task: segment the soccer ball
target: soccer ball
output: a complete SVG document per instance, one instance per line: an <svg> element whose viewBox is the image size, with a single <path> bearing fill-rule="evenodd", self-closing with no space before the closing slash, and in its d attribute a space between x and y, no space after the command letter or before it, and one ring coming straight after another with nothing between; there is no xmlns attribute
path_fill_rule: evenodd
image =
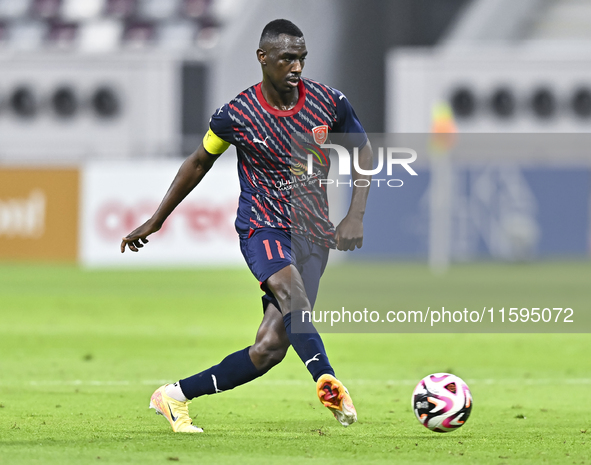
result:
<svg viewBox="0 0 591 465"><path fill-rule="evenodd" d="M471 412L473 402L470 390L465 382L460 378L452 374L444 373L435 373L427 376L420 381L415 388L412 397L412 407L419 422L429 429L436 432L448 432L459 428L466 422Z"/></svg>

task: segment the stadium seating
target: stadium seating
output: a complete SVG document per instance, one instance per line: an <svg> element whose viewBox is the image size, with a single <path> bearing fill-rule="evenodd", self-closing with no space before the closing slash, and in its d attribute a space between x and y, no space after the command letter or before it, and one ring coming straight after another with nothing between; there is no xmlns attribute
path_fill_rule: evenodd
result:
<svg viewBox="0 0 591 465"><path fill-rule="evenodd" d="M107 0L105 8L105 14L108 16L118 18L127 18L131 17L134 13L135 9L135 0Z"/></svg>
<svg viewBox="0 0 591 465"><path fill-rule="evenodd" d="M8 47L14 50L35 50L41 48L44 40L47 34L48 26L45 22L32 19L24 19L5 23L6 37L5 42Z"/></svg>
<svg viewBox="0 0 591 465"><path fill-rule="evenodd" d="M18 19L22 18L26 16L30 6L30 2L27 0L0 0L0 17L7 19Z"/></svg>
<svg viewBox="0 0 591 465"><path fill-rule="evenodd" d="M119 48L119 44L123 31L123 26L122 22L111 18L101 18L86 22L82 27L79 34L78 43L79 49L84 52L110 52L115 51Z"/></svg>
<svg viewBox="0 0 591 465"><path fill-rule="evenodd" d="M31 9L30 14L41 18L50 19L55 18L59 16L61 3L60 0L33 0Z"/></svg>
<svg viewBox="0 0 591 465"><path fill-rule="evenodd" d="M215 41L220 23L215 10L216 2L211 0L8 0L0 0L0 50L36 50L55 49L85 52L113 52L119 50L133 50L153 47L169 50L189 50L195 47L210 48Z"/></svg>
<svg viewBox="0 0 591 465"><path fill-rule="evenodd" d="M180 11L180 0L138 0L137 7L137 12L139 17L155 20L165 20L174 16Z"/></svg>
<svg viewBox="0 0 591 465"><path fill-rule="evenodd" d="M50 25L46 43L48 45L60 49L72 49L75 45L79 27L79 24L75 22L68 22L56 21Z"/></svg>
<svg viewBox="0 0 591 465"><path fill-rule="evenodd" d="M100 15L104 9L105 0L86 0L82 2L78 0L62 0L63 2L61 10L61 15L63 19L75 21L80 21L93 19Z"/></svg>

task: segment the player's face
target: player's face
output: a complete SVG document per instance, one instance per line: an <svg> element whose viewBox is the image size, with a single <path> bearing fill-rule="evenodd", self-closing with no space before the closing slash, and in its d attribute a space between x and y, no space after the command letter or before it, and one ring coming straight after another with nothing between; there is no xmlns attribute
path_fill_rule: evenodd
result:
<svg viewBox="0 0 591 465"><path fill-rule="evenodd" d="M261 64L265 78L271 82L274 88L281 92L289 92L294 90L298 86L307 55L307 51L304 38L302 38L282 34L274 40L264 44L264 48L257 50L258 59Z"/></svg>

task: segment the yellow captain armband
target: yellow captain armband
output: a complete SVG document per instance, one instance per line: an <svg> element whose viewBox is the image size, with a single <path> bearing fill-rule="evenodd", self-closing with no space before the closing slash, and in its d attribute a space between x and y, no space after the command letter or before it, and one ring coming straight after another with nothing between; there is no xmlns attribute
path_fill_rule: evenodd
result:
<svg viewBox="0 0 591 465"><path fill-rule="evenodd" d="M213 155L219 155L226 151L231 144L222 139L213 132L210 128L204 137L203 141L203 145L206 151Z"/></svg>

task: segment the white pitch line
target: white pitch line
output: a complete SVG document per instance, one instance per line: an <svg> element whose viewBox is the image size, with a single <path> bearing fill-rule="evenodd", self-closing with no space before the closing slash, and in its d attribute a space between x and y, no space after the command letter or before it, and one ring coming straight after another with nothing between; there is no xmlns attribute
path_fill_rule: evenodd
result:
<svg viewBox="0 0 591 465"><path fill-rule="evenodd" d="M143 386L157 386L171 382L172 380L161 380L36 380L24 381L30 386L36 387L41 386L68 386L109 387L142 385ZM535 386L538 385L573 385L578 384L583 385L587 385L591 384L591 378L543 378L537 379L533 378L485 379L471 379L467 378L466 381L470 386L485 385L514 384ZM363 385L368 385L378 383L382 385L399 386L413 386L417 384L418 380L410 380L406 379L392 380L366 379L349 379L346 381L348 386ZM280 385L291 386L306 386L310 385L311 381L302 379L294 380L282 379L274 380L270 380L261 379L256 381L256 384L274 386ZM23 381L11 383L4 380L0 382L0 386L15 386L22 385Z"/></svg>

